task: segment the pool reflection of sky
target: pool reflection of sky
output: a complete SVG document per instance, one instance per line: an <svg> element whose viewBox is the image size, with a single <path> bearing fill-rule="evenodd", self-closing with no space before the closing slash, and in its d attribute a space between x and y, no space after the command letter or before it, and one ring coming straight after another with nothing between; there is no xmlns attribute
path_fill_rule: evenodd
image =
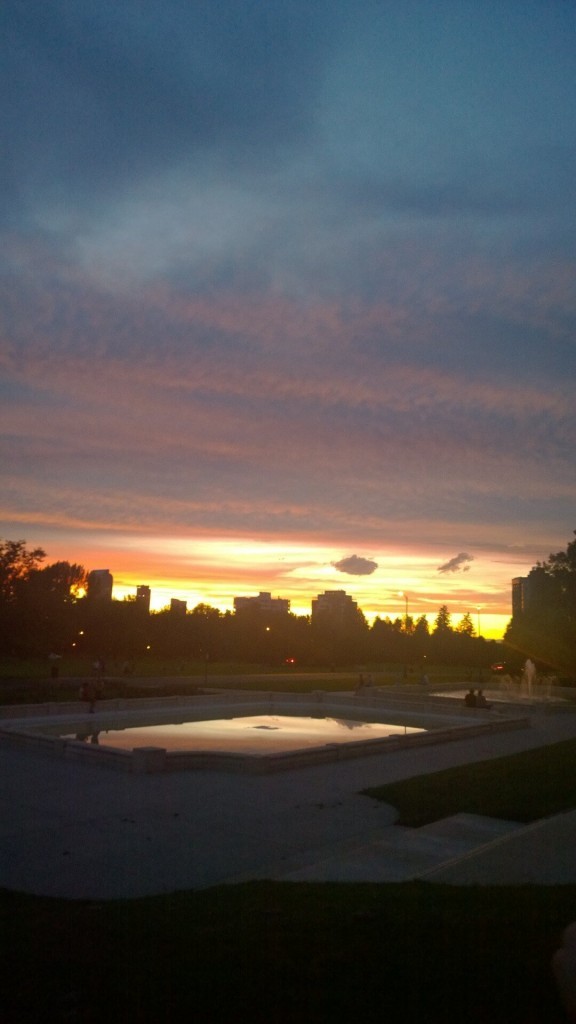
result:
<svg viewBox="0 0 576 1024"><path fill-rule="evenodd" d="M412 726L345 719L271 715L256 715L237 718L162 724L105 731L101 730L98 735L98 744L125 749L131 749L142 746L156 746L171 750L205 750L250 753L270 753L324 745L330 743L344 743L386 737L391 735L425 731Z"/></svg>

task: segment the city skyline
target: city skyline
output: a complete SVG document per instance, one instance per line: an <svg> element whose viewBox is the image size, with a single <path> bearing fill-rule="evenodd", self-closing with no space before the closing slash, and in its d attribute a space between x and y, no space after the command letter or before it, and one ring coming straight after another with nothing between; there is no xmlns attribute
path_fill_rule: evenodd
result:
<svg viewBox="0 0 576 1024"><path fill-rule="evenodd" d="M48 561L67 559L91 569L110 565L118 597L147 582L156 608L177 599L229 608L235 593L273 592L304 614L312 596L326 589L345 589L369 617L404 614L404 591L414 618L446 604L454 618L480 610L483 634L501 637L511 615L511 581L566 545L576 524L576 417L573 394L576 371L576 186L573 172L576 134L576 6L552 0L433 0L429 3L335 0L187 5L178 0L113 2L6 0L0 12L0 98L5 158L0 164L0 459L0 536L44 547Z"/></svg>
<svg viewBox="0 0 576 1024"><path fill-rule="evenodd" d="M200 590L189 585L176 589L164 581L165 573L161 574L161 582L155 587L143 583L136 572L137 583L119 580L109 568L93 570L84 566L89 576L111 574L110 595L115 600L132 599L146 591L146 602L151 612L167 610L175 602L186 604L188 613L200 604L208 604L224 613L237 611L236 606L246 602L255 602L259 598L272 598L272 603L279 606L287 600L292 614L309 616L317 599L323 594L341 593L354 600L370 624L375 618L402 619L408 614L414 623L423 614L432 627L441 605L447 606L455 627L465 614L470 616L476 633L491 639L499 639L512 615L512 597L513 581L510 579L509 598L510 608L508 613L501 616L491 612L489 605L467 602L465 592L453 592L453 601L443 600L440 592L436 596L439 604L432 608L433 599L420 591L390 591L382 593L375 603L368 598L368 606L362 606L358 589L351 584L325 584L324 591L302 593L294 601L278 590L274 592L253 589L240 595L236 590L221 595L211 603ZM43 564L50 564L51 558L47 557ZM354 592L350 593L351 585Z"/></svg>

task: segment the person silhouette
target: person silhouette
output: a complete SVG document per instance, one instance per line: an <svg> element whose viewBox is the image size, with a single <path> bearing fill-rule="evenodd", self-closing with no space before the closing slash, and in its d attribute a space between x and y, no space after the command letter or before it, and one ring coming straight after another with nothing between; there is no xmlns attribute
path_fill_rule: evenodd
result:
<svg viewBox="0 0 576 1024"><path fill-rule="evenodd" d="M476 706L481 707L486 709L490 709L493 705L488 703L484 695L483 690L479 689L476 698Z"/></svg>

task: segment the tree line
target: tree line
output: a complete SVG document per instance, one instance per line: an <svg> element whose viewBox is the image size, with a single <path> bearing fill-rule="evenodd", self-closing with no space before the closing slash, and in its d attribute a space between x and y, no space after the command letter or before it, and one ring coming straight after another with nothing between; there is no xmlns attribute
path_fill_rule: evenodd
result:
<svg viewBox="0 0 576 1024"><path fill-rule="evenodd" d="M505 640L511 649L521 652L538 663L548 666L557 674L564 676L576 676L576 539L567 544L566 550L550 554L547 560L537 563L521 584L521 599L505 632Z"/></svg>
<svg viewBox="0 0 576 1024"><path fill-rule="evenodd" d="M476 666L485 665L498 656L496 644L477 636L469 613L453 628L447 605L442 606L431 629L426 617L378 618L370 626L360 610L353 611L346 620L334 624L329 620L315 622L308 616L251 609L225 613L203 602L182 616L168 609L150 613L132 597L122 600L97 600L86 596L87 573L83 566L65 560L43 565L47 555L42 548L28 548L25 540L0 540L0 654L22 658L55 655L133 661L153 656L176 657L192 661L235 662L275 666L288 665L332 668L371 663L401 663L422 670L426 664L451 662Z"/></svg>
<svg viewBox="0 0 576 1024"><path fill-rule="evenodd" d="M291 664L314 667L332 667L376 663L402 663L416 668L437 662L486 666L503 657L502 646L477 636L469 612L453 627L447 605L441 606L431 629L426 617L378 618L370 626L359 609L352 613L346 621L335 624L289 613L267 613L256 610L225 612L203 603L183 615L166 610L149 614L136 600L97 600L86 596L87 573L83 566L65 561L44 564L47 556L43 548L28 548L25 540L0 540L0 654L21 657L75 654L92 658L133 659L150 656L270 665ZM505 634L506 657L519 668L528 656L542 668L568 678L576 675L576 539L564 549L537 563L522 582L522 593Z"/></svg>

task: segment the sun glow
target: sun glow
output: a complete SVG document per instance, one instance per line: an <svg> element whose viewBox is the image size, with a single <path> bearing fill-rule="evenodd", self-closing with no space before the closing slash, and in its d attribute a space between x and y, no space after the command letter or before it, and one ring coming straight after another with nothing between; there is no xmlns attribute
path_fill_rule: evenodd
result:
<svg viewBox="0 0 576 1024"><path fill-rule="evenodd" d="M407 594L409 616L414 621L424 614L432 628L440 607L446 604L454 627L469 612L475 631L488 638L501 639L511 616L511 579L528 573L537 558L521 548L484 545L467 565L454 571L439 571L454 558L454 549L443 539L436 544L375 544L320 542L314 537L288 538L231 535L171 536L114 532L68 534L45 531L41 535L28 531L27 543L40 545L47 551L47 561L68 560L81 564L88 570L107 567L114 577L114 598L134 597L137 586L145 584L151 587L151 610L156 611L169 606L172 598L186 601L189 611L202 602L224 611L233 611L234 596L251 596L263 591L289 600L292 613L309 616L313 598L327 590L343 590L352 596L370 623L377 617L404 620ZM355 571L345 572L335 566L344 563Z"/></svg>
<svg viewBox="0 0 576 1024"><path fill-rule="evenodd" d="M358 559L376 563L376 568L364 575L342 572L335 566L351 549L305 541L233 537L173 538L134 535L98 538L98 544L87 549L82 559L87 568L108 566L114 577L114 596L118 599L134 595L137 585L148 584L152 589L151 607L154 611L169 606L171 598L187 601L189 611L201 602L231 612L235 596L271 592L273 596L289 598L294 614L310 615L312 599L325 590L343 589L354 598L370 623L375 617L405 618L407 599L409 617L415 621L424 614L432 628L440 605L447 605L455 627L465 613L469 613L476 631L489 638L501 638L510 618L510 580L531 568L510 555L506 560L489 552L473 561L469 571L439 573L439 568L446 560L446 548L423 549L389 548L381 551L353 546Z"/></svg>

